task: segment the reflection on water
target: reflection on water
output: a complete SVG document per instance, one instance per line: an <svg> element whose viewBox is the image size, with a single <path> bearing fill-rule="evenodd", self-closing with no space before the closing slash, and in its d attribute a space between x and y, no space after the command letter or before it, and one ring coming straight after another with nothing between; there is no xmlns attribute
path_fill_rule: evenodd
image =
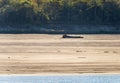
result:
<svg viewBox="0 0 120 83"><path fill-rule="evenodd" d="M105 76L0 76L0 83L120 83L120 75L107 75Z"/></svg>

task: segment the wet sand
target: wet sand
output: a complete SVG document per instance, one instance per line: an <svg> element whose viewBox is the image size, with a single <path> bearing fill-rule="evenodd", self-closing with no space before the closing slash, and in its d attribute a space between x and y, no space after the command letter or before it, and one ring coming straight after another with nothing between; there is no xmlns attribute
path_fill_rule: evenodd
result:
<svg viewBox="0 0 120 83"><path fill-rule="evenodd" d="M66 39L60 38L63 36L62 35L32 34L15 34L17 35L11 34L1 34L0 37L0 74L86 74L91 73L96 74L94 73L109 74L113 74L117 73L120 74L120 35L81 35L85 38L75 39Z"/></svg>

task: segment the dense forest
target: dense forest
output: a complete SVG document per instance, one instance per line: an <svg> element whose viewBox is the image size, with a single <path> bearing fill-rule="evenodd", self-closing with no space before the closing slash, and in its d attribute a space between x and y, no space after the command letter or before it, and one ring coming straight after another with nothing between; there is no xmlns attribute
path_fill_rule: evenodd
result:
<svg viewBox="0 0 120 83"><path fill-rule="evenodd" d="M44 24L53 23L51 24L58 23L64 23L81 24L118 24L120 23L120 0L0 0L0 22L4 24L4 23L17 24L22 24L26 23L31 24Z"/></svg>

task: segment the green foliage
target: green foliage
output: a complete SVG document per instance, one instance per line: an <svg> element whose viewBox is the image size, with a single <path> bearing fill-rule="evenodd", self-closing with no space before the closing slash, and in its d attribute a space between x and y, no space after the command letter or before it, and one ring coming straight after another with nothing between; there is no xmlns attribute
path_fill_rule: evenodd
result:
<svg viewBox="0 0 120 83"><path fill-rule="evenodd" d="M30 23L34 24L51 23L70 23L87 24L119 24L120 22L120 0L0 0L0 18L2 18L6 21L4 22L13 23Z"/></svg>

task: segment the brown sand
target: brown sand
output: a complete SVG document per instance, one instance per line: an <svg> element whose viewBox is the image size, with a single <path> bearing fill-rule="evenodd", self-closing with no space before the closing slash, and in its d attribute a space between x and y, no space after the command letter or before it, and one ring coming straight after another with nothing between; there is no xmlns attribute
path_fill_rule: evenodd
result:
<svg viewBox="0 0 120 83"><path fill-rule="evenodd" d="M0 74L78 74L97 73L105 73L109 74L114 73L119 73L120 75L120 35L81 35L85 37L82 39L64 39L60 38L63 36L59 35L50 35L40 34L42 35L36 34L18 34L14 35L6 34L1 34L0 37Z"/></svg>

